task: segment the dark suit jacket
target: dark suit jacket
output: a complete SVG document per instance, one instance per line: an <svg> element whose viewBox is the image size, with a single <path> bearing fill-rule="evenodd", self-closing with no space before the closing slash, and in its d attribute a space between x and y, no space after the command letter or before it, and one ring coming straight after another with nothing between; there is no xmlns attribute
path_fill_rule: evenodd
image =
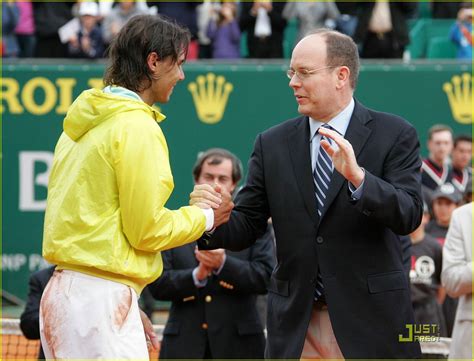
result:
<svg viewBox="0 0 474 361"><path fill-rule="evenodd" d="M394 48L403 48L410 43L408 25L406 19L416 11L417 5L415 2L389 2L394 38L395 43ZM375 5L375 2L361 2L357 4L358 8L358 22L353 39L357 42L364 42L368 32L369 23L371 18L373 9Z"/></svg>
<svg viewBox="0 0 474 361"><path fill-rule="evenodd" d="M419 143L415 129L400 117L371 110L357 102L345 136L353 146L359 165L366 169L363 193L360 200L352 202L347 182L337 171L333 173L322 217L317 216L315 193L311 168L308 117L301 117L287 121L268 130L258 136L249 162L248 181L236 198L236 206L228 223L218 228L212 237L200 239L200 247L222 247L233 250L239 250L251 244L265 228L267 216L272 217L276 241L277 265L271 277L268 300L267 339L266 358L300 358L310 318L318 269L322 276L330 318L337 341L345 358L409 358L420 355L419 343L399 343L399 334L407 335L405 324L414 322L410 296L410 290L404 270L400 242L398 234L408 234L420 224L422 212Z"/></svg>
<svg viewBox="0 0 474 361"><path fill-rule="evenodd" d="M161 277L149 286L151 292L157 299L173 301L165 328L160 353L160 359L179 358L204 358L207 341L213 358L223 359L236 358L263 358L265 343L262 324L256 306L257 294L266 294L268 284L275 262L272 232L269 231L251 247L238 253L227 251L224 265L220 273L209 278L206 287L196 288L192 276L192 271L198 264L194 254L195 243L190 244L163 252L164 271ZM203 328L202 324L207 324L207 331Z"/></svg>
<svg viewBox="0 0 474 361"><path fill-rule="evenodd" d="M29 284L29 290L27 302L25 309L21 315L20 320L20 327L25 337L33 340L40 339L39 320L39 310L42 294L56 267L54 266L33 273L30 277ZM42 347L40 347L38 359L45 359Z"/></svg>
<svg viewBox="0 0 474 361"><path fill-rule="evenodd" d="M268 13L270 20L272 33L266 40L262 42L254 35L254 31L257 17L250 14L250 11L253 5L253 1L245 1L241 3L241 11L239 23L242 32L247 32L247 41L249 56L249 58L283 58L283 37L285 28L287 24L286 20L282 15L285 5L285 1L273 2L272 5L272 11Z"/></svg>

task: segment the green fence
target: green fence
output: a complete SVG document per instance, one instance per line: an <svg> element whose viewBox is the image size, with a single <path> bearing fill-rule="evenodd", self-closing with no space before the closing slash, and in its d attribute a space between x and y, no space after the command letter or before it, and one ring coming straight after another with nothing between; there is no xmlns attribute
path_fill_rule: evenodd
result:
<svg viewBox="0 0 474 361"><path fill-rule="evenodd" d="M93 86L100 87L103 65L47 65L3 64L1 105L3 140L3 250L2 263L3 289L21 298L26 298L28 275L44 265L41 255L42 230L48 177L55 143L61 131L62 120L70 104L81 91ZM296 116L297 107L285 74L288 63L261 64L253 63L220 64L198 63L185 65L186 79L176 87L170 103L163 105L161 110L168 116L162 126L168 141L171 162L176 187L167 207L174 208L187 202L192 185L191 168L199 151L212 147L225 147L236 153L246 163L252 149L254 138L259 132L288 118ZM356 97L367 106L403 116L415 125L419 133L423 147L426 141L426 131L433 123L446 123L453 127L456 133L472 133L472 74L471 64L449 62L440 64L363 63Z"/></svg>

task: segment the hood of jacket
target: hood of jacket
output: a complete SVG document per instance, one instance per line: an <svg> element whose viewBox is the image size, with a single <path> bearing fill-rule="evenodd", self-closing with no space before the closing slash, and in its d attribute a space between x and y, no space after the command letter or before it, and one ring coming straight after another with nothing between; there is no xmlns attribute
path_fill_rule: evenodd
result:
<svg viewBox="0 0 474 361"><path fill-rule="evenodd" d="M156 107L150 106L142 101L129 98L119 95L109 93L105 93L99 89L91 89L83 92L73 103L69 109L63 123L64 132L74 141L76 141L93 128L106 121L119 112L135 111L140 108L147 112L158 122L164 121L165 117Z"/></svg>

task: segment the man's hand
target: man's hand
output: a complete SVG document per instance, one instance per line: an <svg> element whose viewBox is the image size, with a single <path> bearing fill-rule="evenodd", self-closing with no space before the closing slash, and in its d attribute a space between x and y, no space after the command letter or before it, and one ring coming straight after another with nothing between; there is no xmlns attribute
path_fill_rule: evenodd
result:
<svg viewBox="0 0 474 361"><path fill-rule="evenodd" d="M160 346L159 338L155 333L153 330L153 326L150 320L146 314L140 309L140 315L144 330L147 342L147 345L148 349L152 348L157 351L159 350Z"/></svg>
<svg viewBox="0 0 474 361"><path fill-rule="evenodd" d="M79 43L78 39L76 35L74 35L70 37L68 41L69 41L70 46L74 48L79 48Z"/></svg>
<svg viewBox="0 0 474 361"><path fill-rule="evenodd" d="M83 36L81 39L81 46L83 51L87 53L91 50L91 42L89 36Z"/></svg>
<svg viewBox="0 0 474 361"><path fill-rule="evenodd" d="M230 217L231 212L234 207L234 203L233 203L231 194L227 191L223 189L216 185L215 190L221 193L221 202L220 206L216 209L214 209L214 228L228 221Z"/></svg>
<svg viewBox="0 0 474 361"><path fill-rule="evenodd" d="M208 278L209 275L212 271L212 269L206 266L201 262L200 262L197 268L196 277L199 282L201 282Z"/></svg>
<svg viewBox="0 0 474 361"><path fill-rule="evenodd" d="M255 0L250 11L250 14L255 17L257 16L258 10L260 6L260 2L256 1Z"/></svg>
<svg viewBox="0 0 474 361"><path fill-rule="evenodd" d="M222 265L224 261L225 257L225 253L224 249L214 249L216 250L202 251L196 250L195 252L196 258L199 262L209 269L214 270L218 270Z"/></svg>
<svg viewBox="0 0 474 361"><path fill-rule="evenodd" d="M118 23L119 22L114 22L111 24L111 28L110 28L112 35L117 35L119 32L121 27L120 26Z"/></svg>
<svg viewBox="0 0 474 361"><path fill-rule="evenodd" d="M272 5L271 1L262 1L260 4L260 6L268 12L271 12L272 10Z"/></svg>
<svg viewBox="0 0 474 361"><path fill-rule="evenodd" d="M333 140L337 145L337 147L332 147L327 140L321 140L320 144L332 159L333 164L335 169L340 173L356 188L360 186L364 180L365 174L361 167L358 164L351 144L338 133L332 130L321 127L319 130L320 134Z"/></svg>
<svg viewBox="0 0 474 361"><path fill-rule="evenodd" d="M190 194L190 200L189 205L195 205L201 208L209 208L218 209L222 202L222 196L219 191L221 189L214 189L211 185L205 184L199 184L195 185L193 190Z"/></svg>

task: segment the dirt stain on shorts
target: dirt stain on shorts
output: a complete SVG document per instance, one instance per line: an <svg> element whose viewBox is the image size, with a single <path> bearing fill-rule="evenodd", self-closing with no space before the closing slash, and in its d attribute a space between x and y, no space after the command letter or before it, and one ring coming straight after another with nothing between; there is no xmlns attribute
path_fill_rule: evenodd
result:
<svg viewBox="0 0 474 361"><path fill-rule="evenodd" d="M55 271L46 288L42 297L41 304L40 304L43 321L43 331L48 347L54 358L55 358L56 349L60 341L60 328L61 322L60 307L57 303L61 295L61 289L63 282L61 282L63 275L61 271Z"/></svg>
<svg viewBox="0 0 474 361"><path fill-rule="evenodd" d="M114 312L114 322L116 326L120 329L123 325L126 319L131 308L132 301L132 297L131 290L127 288L127 289L123 290L118 301L117 307L115 311Z"/></svg>

